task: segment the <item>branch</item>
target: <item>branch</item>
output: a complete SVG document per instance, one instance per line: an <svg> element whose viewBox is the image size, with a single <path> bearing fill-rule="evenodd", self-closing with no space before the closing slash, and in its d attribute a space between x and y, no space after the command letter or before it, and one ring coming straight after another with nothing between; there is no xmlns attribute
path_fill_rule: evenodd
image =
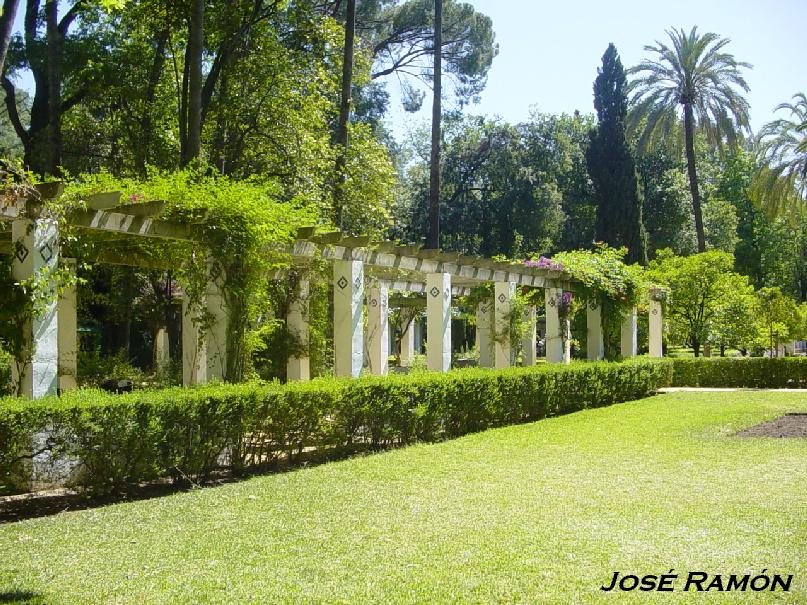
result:
<svg viewBox="0 0 807 605"><path fill-rule="evenodd" d="M5 100L8 115L16 134L20 139L23 145L27 147L30 138L28 133L22 124L19 115L16 100L16 91L14 86L8 78L3 76L1 84L6 93Z"/></svg>
<svg viewBox="0 0 807 605"><path fill-rule="evenodd" d="M78 0L65 14L58 25L58 31L61 37L65 37L70 26L84 7L82 0Z"/></svg>

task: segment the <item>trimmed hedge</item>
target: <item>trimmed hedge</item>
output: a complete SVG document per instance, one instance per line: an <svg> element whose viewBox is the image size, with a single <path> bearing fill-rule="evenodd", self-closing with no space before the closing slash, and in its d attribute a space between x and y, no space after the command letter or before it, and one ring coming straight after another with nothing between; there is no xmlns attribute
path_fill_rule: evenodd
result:
<svg viewBox="0 0 807 605"><path fill-rule="evenodd" d="M449 438L497 426L537 420L550 416L641 398L670 383L671 364L661 361L634 361L623 363L576 363L569 366L548 365L500 370L465 369L442 374L430 373L276 384L211 385L189 389L175 388L117 396L94 390L71 391L62 397L33 401L11 398L0 399L0 493L29 490L32 467L69 468L69 478L62 481L97 493L167 476L181 476L202 480L225 466L236 473L252 466L268 465L282 458L293 459L304 451L344 453L361 449Z"/></svg>
<svg viewBox="0 0 807 605"><path fill-rule="evenodd" d="M747 388L807 388L807 357L785 357L783 358L681 358L672 360L673 370L672 386L709 387L718 388L722 387Z"/></svg>

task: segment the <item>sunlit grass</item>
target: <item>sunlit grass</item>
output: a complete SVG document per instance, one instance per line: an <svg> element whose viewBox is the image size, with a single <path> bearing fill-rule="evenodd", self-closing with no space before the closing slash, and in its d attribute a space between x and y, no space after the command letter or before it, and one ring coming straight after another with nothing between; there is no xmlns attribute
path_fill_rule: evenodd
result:
<svg viewBox="0 0 807 605"><path fill-rule="evenodd" d="M807 397L801 394L743 393L677 393L483 433L435 445L423 445L215 488L0 526L0 602L67 603L550 603L807 602L807 439L740 439L733 432L793 410L807 411ZM615 572L665 574L672 568L684 576L688 571L733 574L768 572L795 575L791 593L714 593L698 595L679 592L605 594L598 590Z"/></svg>

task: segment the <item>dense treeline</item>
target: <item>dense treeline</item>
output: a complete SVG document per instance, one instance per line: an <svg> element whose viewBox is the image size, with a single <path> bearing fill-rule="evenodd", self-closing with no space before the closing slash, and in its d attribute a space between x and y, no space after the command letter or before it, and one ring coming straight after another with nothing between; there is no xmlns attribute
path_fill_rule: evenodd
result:
<svg viewBox="0 0 807 605"><path fill-rule="evenodd" d="M749 128L744 71L751 67L726 51L728 40L715 34L671 29L668 40L647 48L651 59L625 70L614 45L608 47L594 81L592 113L534 114L520 125L474 115L467 109L480 95L498 50L492 21L469 4L456 0L241 0L229 2L130 0L6 0L0 22L3 106L0 115L0 156L17 159L37 175L64 178L107 172L111 179L164 179L184 167L204 182L248 183L260 195L318 219L323 226L416 244L425 242L462 253L523 259L594 247L597 240L626 249L625 260L650 265L661 282L672 278L659 268L676 266L669 254L681 258L706 250L726 252L732 269L756 289L774 288L796 302L807 301L807 228L804 221L806 104L802 94L779 108L784 113L754 137ZM93 330L102 352L147 365L154 329L177 321L170 311L172 273L105 266L81 276L96 294L80 298L84 325ZM395 141L385 121L393 98L401 98L406 110L417 111L440 78L443 94L433 98L433 124L416 130L407 142ZM278 349L275 317L282 317L281 305L265 292L267 324L249 324L247 340L256 352ZM705 342L737 347L738 340L704 326L672 331L696 350ZM266 358L261 376L283 376L279 360ZM684 65L688 81L676 82ZM443 27L435 31L436 8ZM20 31L12 29L16 9Z"/></svg>

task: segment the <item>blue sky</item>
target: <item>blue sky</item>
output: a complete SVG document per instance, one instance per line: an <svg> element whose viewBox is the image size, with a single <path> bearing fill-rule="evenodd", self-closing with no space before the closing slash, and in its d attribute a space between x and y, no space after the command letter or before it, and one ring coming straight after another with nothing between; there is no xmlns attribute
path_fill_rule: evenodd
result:
<svg viewBox="0 0 807 605"><path fill-rule="evenodd" d="M694 24L702 31L711 31L732 40L726 50L754 67L745 74L752 91L747 96L751 106L751 122L755 130L773 118L773 108L797 92L807 91L807 0L677 0L666 2L631 0L562 0L553 2L533 0L465 0L492 18L500 51L494 60L480 104L469 107L467 113L497 115L510 122L527 120L531 106L548 113L593 112L592 84L609 41L615 44L626 68L635 64L648 55L642 47L666 36L665 29L682 26L688 31ZM419 115L414 120L393 100L389 121L395 133L400 136L409 128L427 123L431 104L430 92Z"/></svg>

